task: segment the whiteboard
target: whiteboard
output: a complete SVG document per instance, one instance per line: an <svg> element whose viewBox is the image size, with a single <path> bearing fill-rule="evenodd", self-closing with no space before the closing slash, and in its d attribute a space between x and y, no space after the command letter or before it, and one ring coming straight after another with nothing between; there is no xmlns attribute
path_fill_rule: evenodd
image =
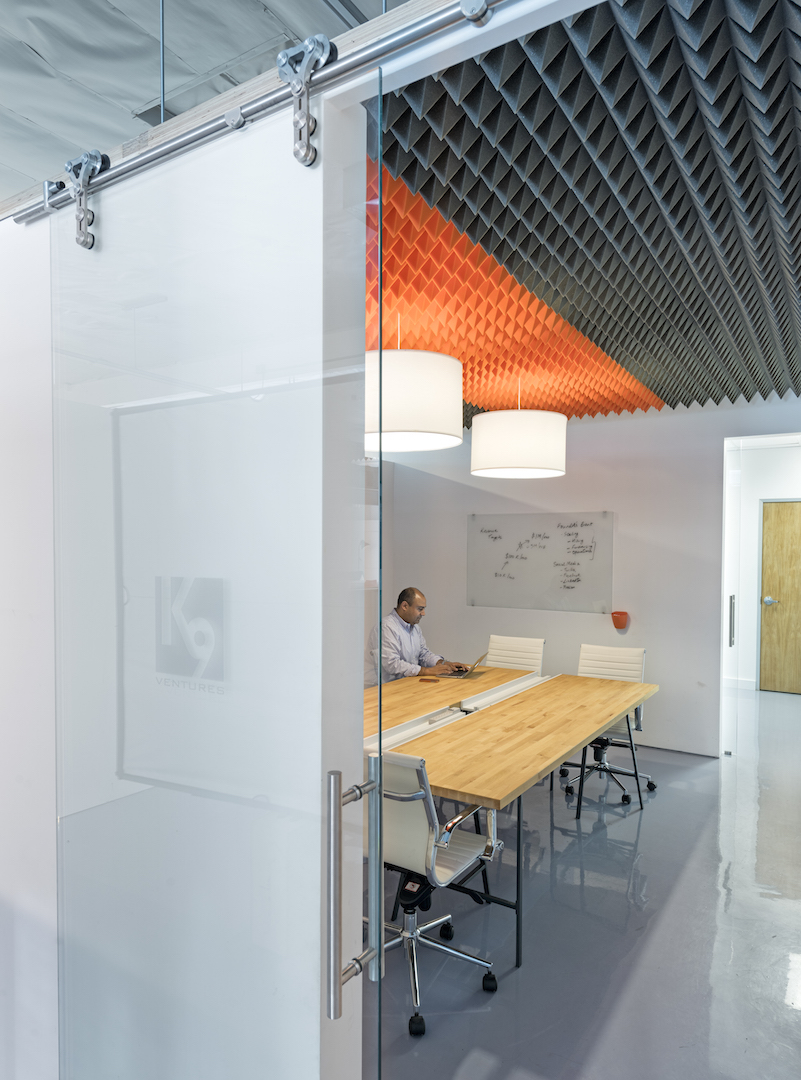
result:
<svg viewBox="0 0 801 1080"><path fill-rule="evenodd" d="M522 608L607 613L612 611L613 534L614 514L609 511L602 512L480 515L469 515L467 531L467 604L473 606Z"/></svg>

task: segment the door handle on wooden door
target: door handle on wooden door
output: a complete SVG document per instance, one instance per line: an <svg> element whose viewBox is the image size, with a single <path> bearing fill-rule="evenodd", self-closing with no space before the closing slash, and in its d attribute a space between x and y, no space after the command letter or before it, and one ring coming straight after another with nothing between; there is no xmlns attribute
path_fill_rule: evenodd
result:
<svg viewBox="0 0 801 1080"><path fill-rule="evenodd" d="M766 596L762 602L767 606L775 604L780 603L780 600L776 600L769 596Z"/></svg>

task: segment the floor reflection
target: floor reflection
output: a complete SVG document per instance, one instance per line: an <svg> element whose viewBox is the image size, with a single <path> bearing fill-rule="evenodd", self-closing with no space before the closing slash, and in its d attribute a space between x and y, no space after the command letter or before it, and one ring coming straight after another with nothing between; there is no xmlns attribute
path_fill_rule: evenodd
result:
<svg viewBox="0 0 801 1080"><path fill-rule="evenodd" d="M643 913L648 903L647 888L647 875L644 871L639 846L643 816L637 813L631 817L636 823L633 839L628 838L619 822L629 816L608 802L617 792L607 778L602 792L596 800L584 797L581 817L571 828L557 824L552 808L550 818L550 875L551 899L580 911L584 915L612 931L625 932L631 916Z"/></svg>
<svg viewBox="0 0 801 1080"><path fill-rule="evenodd" d="M801 1042L801 856L798 849L800 799L791 773L801 750L801 698L741 691L728 696L729 721L737 726L736 753L720 761L642 747L640 767L654 774L659 790L647 796L645 810L621 805L614 790L596 777L586 787L581 822L557 784L551 794L547 780L526 794L523 807L524 967L514 968L514 915L508 910L477 905L467 897L441 889L434 896L430 918L450 911L456 929L453 945L493 959L500 984L498 994L484 994L479 974L433 954L421 957L420 974L428 1033L419 1041L408 1036L409 990L404 958L390 954L383 986L382 1080L405 1080L411 1071L443 1080L681 1080L711 1080L797 1077ZM514 898L516 861L514 813L500 814L500 832L506 846L490 870L491 891ZM365 998L364 1078L376 1077L376 993ZM394 895L395 875L387 874L387 894Z"/></svg>

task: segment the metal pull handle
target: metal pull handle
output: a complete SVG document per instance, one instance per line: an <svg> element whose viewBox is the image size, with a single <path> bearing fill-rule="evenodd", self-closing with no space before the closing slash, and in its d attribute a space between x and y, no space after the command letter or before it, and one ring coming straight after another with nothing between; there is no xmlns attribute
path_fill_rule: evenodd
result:
<svg viewBox="0 0 801 1080"><path fill-rule="evenodd" d="M769 596L764 598L763 603L768 606L775 604L780 603L780 601L774 599Z"/></svg>
<svg viewBox="0 0 801 1080"><path fill-rule="evenodd" d="M368 783L359 785L354 785L342 794L342 771L329 771L327 775L328 845L327 876L327 1015L329 1019L340 1019L342 1010L342 985L364 970L365 965L378 958L380 920L383 907L380 868L375 869L378 833L377 795L378 791L378 757L372 754L368 760ZM369 922L368 927L368 948L342 968L341 914L342 910L342 806L361 799L367 794L370 800L368 846L370 855L368 885ZM376 978L377 974L371 969L371 977Z"/></svg>
<svg viewBox="0 0 801 1080"><path fill-rule="evenodd" d="M327 909L327 940L328 946L327 969L327 1016L334 1020L341 1016L341 894L342 820L341 771L329 771L327 797L328 825L328 855L327 872L328 886Z"/></svg>

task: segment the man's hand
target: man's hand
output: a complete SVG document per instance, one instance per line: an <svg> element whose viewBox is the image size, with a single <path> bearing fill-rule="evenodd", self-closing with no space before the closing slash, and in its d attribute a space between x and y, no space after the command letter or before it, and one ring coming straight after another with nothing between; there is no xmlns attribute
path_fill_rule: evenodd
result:
<svg viewBox="0 0 801 1080"><path fill-rule="evenodd" d="M430 667L421 667L419 676L439 676L448 675L460 670L467 670L467 666L461 663L442 660L434 666Z"/></svg>

